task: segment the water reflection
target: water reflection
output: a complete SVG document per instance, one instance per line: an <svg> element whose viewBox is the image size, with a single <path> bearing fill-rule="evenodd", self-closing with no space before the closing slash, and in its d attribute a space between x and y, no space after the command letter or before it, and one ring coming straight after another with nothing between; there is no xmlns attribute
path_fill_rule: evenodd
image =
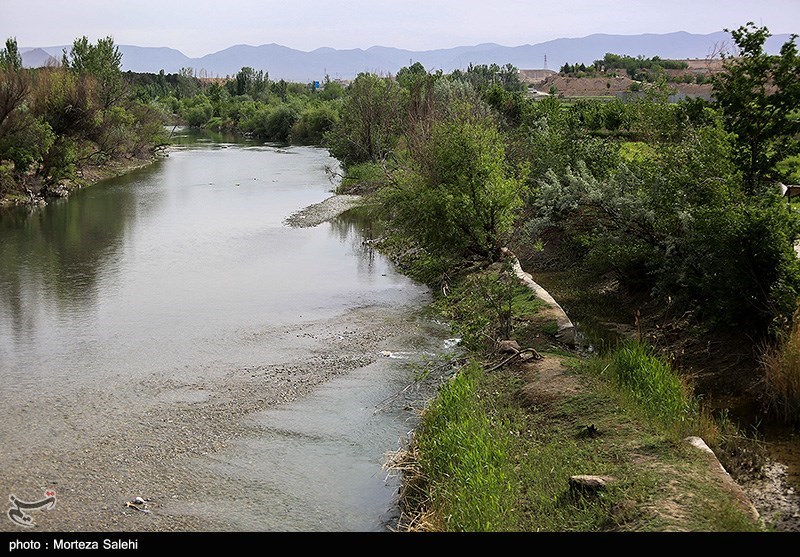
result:
<svg viewBox="0 0 800 557"><path fill-rule="evenodd" d="M375 269L376 253L371 241L379 238L383 233L383 228L375 220L370 218L369 209L364 207L355 207L343 213L338 217L330 222L330 233L342 244L349 245L351 252L359 258L359 269L371 274Z"/></svg>
<svg viewBox="0 0 800 557"><path fill-rule="evenodd" d="M30 210L22 208L8 211L0 215L0 319L9 319L15 339L28 338L34 333L35 317L46 307L55 308L58 316L85 312L90 309L96 299L99 277L106 273L114 273L118 271L114 263L123 244L122 238L131 221L136 218L137 206L134 193L122 181L118 183L112 194L102 191L103 185L97 185L95 190L76 192L72 201L58 200L43 208Z"/></svg>
<svg viewBox="0 0 800 557"><path fill-rule="evenodd" d="M185 512L213 521L217 507L231 497L232 520L242 528L265 528L253 509L292 509L304 516L307 506L324 507L315 501L320 475L298 483L297 467L329 469L349 504L344 528L371 528L392 494L383 484L380 457L407 428L403 418L383 411L374 416L371 397L381 400L407 382L406 360L379 356L382 350L403 354L430 352L431 333L407 321L408 310L428 300L429 290L392 271L392 265L363 243L362 233L374 238L378 233L357 210L316 228L296 229L283 225L287 215L330 197L330 184L323 168L333 160L321 149L293 147L287 157L270 145L238 144L196 146L191 132L181 133L180 145L164 161L140 172L78 192L65 203L55 203L37 212L16 211L0 216L0 402L8 416L0 425L2 480L12 486L55 479L92 502L114 500L124 489L153 495L166 502L178 484L181 498L172 514L159 515L176 530ZM212 469L209 476L197 476L194 440L202 440L211 452L248 431L243 417L277 402L303 395L318 382L366 367L373 373L354 376L342 388L322 391L338 398L310 401L303 416L319 411L323 443L317 459L312 440L304 437L295 459L264 468L279 448L258 432L237 451L228 452L232 463L256 462L256 467ZM345 412L361 416L371 442L358 443L368 435L342 436L336 418ZM329 502L323 517L339 511L344 501L325 492L318 499ZM276 529L289 529L296 523L286 514L274 517ZM110 505L102 511L116 521L120 514ZM300 422L291 418L286 430L295 431ZM278 500L271 484L285 488ZM93 474L85 474L90 457ZM214 491L230 485L218 498Z"/></svg>

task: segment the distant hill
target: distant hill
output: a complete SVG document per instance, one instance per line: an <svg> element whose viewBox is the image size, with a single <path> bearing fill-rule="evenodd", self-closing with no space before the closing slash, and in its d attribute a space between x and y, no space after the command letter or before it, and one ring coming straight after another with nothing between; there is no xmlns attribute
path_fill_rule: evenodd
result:
<svg viewBox="0 0 800 557"><path fill-rule="evenodd" d="M238 45L198 58L189 58L176 49L119 45L123 56L123 69L138 72L156 72L176 73L183 67L193 68L197 76L220 77L233 75L246 65L267 72L271 78L303 82L322 79L327 73L331 78L350 79L364 71L382 74L394 74L402 67L418 61L429 70L441 70L448 73L456 69L465 69L470 64L512 64L521 69L544 68L547 56L547 68L557 70L566 63L590 63L610 52L621 55L683 59L705 58L731 43L729 33L719 32L705 35L677 32L666 34L617 35L596 34L580 38L563 38L537 44L512 47L491 43L425 51L414 51L378 46L365 49L340 50L322 47L308 53L272 43L259 46ZM30 49L23 55L25 66L38 66L40 54L25 59L25 54L42 51L60 59L64 46ZM791 36L785 34L772 36L765 45L770 53L778 53L780 47Z"/></svg>
<svg viewBox="0 0 800 557"><path fill-rule="evenodd" d="M60 63L60 59L53 56L41 48L34 48L36 49L27 50L21 53L22 60L25 67L42 67L54 65L58 65Z"/></svg>

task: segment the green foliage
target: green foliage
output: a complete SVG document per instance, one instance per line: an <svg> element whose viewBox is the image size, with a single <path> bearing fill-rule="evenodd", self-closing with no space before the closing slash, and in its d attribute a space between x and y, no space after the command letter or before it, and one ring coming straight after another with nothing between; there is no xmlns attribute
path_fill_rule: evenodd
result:
<svg viewBox="0 0 800 557"><path fill-rule="evenodd" d="M507 64L502 67L496 64L487 65L483 64L477 65L469 64L467 71L455 70L450 75L451 79L463 81L469 83L478 91L483 91L492 87L498 86L507 91L524 91L525 85L520 82L518 69L511 64Z"/></svg>
<svg viewBox="0 0 800 557"><path fill-rule="evenodd" d="M323 141L325 134L333 128L337 123L339 119L339 113L329 103L314 106L310 106L305 109L294 124L291 131L291 142L306 145L321 145Z"/></svg>
<svg viewBox="0 0 800 557"><path fill-rule="evenodd" d="M288 143L291 132L294 125L298 118L297 112L290 106L283 104L269 112L263 123L263 127L258 130L258 136L271 141L284 143Z"/></svg>
<svg viewBox="0 0 800 557"><path fill-rule="evenodd" d="M626 55L619 55L611 53L606 53L603 59L594 62L593 67L596 71L602 69L606 72L611 72L617 69L624 69L632 79L640 81L654 81L663 74L665 69L671 69L676 70L685 69L689 66L686 62L677 60L663 60L656 56L649 58L643 56L633 57Z"/></svg>
<svg viewBox="0 0 800 557"><path fill-rule="evenodd" d="M743 194L741 181L731 158L731 136L718 127L704 127L675 134L684 136L679 142L661 143L657 150L648 146L653 143L626 143L621 154L624 162L603 178L598 178L582 164L560 176L554 170L538 183L533 199L534 217L531 222L534 235L554 224L585 248L584 261L597 274L612 272L630 288L653 292L664 298L671 296L677 306L724 327L743 327L763 333L772 318L793 310L792 301L800 281L793 243L799 232L797 218L776 195L755 199Z"/></svg>
<svg viewBox="0 0 800 557"><path fill-rule="evenodd" d="M349 166L346 171L338 188L337 193L344 194L357 194L374 191L386 185L388 181L386 172L380 164L368 162Z"/></svg>
<svg viewBox="0 0 800 557"><path fill-rule="evenodd" d="M725 71L714 76L713 80L715 100L721 108L726 129L733 133L736 140L734 159L743 173L748 193L762 193L774 180L782 178L776 164L786 158L800 154L800 119L796 108L800 105L800 62L794 36L784 44L778 56L767 55L762 48L770 34L766 27L756 27L752 22L731 32L739 51L737 56L729 56L725 62Z"/></svg>
<svg viewBox="0 0 800 557"><path fill-rule="evenodd" d="M417 62L409 66L401 68L397 73L395 79L404 88L409 89L415 85L419 80L427 76L428 72L420 62Z"/></svg>
<svg viewBox="0 0 800 557"><path fill-rule="evenodd" d="M141 100L148 87L161 91L166 91L167 77L162 74L138 81L129 76L136 95L130 95L120 69L121 55L110 37L92 44L84 37L75 41L69 53L64 51L64 67L29 70L20 67L15 40L9 39L0 55L0 161L5 173L12 172L15 188L21 191L47 191L45 186L66 179L74 178L79 166L101 163L116 158L147 155L159 144L164 142L163 113ZM10 190L7 181L3 190Z"/></svg>
<svg viewBox="0 0 800 557"><path fill-rule="evenodd" d="M214 114L214 108L209 99L204 94L200 94L184 99L181 103L181 115L187 122L190 126L199 127L203 127Z"/></svg>
<svg viewBox="0 0 800 557"><path fill-rule="evenodd" d="M327 75L322 91L318 94L320 99L326 101L330 101L338 99L344 96L345 91L341 84L331 81Z"/></svg>
<svg viewBox="0 0 800 557"><path fill-rule="evenodd" d="M81 38L75 40L69 54L65 49L63 53L62 62L63 67L79 75L92 76L98 83L101 103L105 109L121 101L125 94L125 90L121 72L122 55L111 36L98 40L96 45L92 45L85 35Z"/></svg>
<svg viewBox="0 0 800 557"><path fill-rule="evenodd" d="M22 70L22 58L19 52L16 39L15 37L11 37L6 40L5 47L6 48L0 49L0 70L13 71L17 71Z"/></svg>
<svg viewBox="0 0 800 557"><path fill-rule="evenodd" d="M477 255L491 259L495 257L512 227L516 213L521 204L522 181L514 176L507 165L502 137L495 127L484 121L475 121L438 123L433 125L430 139L414 169L400 174L395 187L381 189L384 205L392 222L418 239L430 253L447 253L457 256Z"/></svg>
<svg viewBox="0 0 800 557"><path fill-rule="evenodd" d="M462 340L462 345L473 351L480 352L491 350L495 341L511 338L513 326L514 311L530 299L526 296L531 293L521 285L516 277L507 268L480 273L474 273L455 284L445 296L437 300L436 306Z"/></svg>
<svg viewBox="0 0 800 557"><path fill-rule="evenodd" d="M47 123L26 113L16 125L13 133L0 135L0 160L4 159L13 162L16 173L21 174L38 165L51 148L55 140L55 135Z"/></svg>
<svg viewBox="0 0 800 557"><path fill-rule="evenodd" d="M270 91L270 86L269 75L261 70L257 71L250 67L243 67L236 75L233 79L226 82L225 87L228 93L232 96L240 96L247 95L253 99L266 101Z"/></svg>
<svg viewBox="0 0 800 557"><path fill-rule="evenodd" d="M47 152L42 162L42 174L48 183L56 183L62 179L74 178L77 170L78 150L74 140L66 136L59 136L51 147Z"/></svg>
<svg viewBox="0 0 800 557"><path fill-rule="evenodd" d="M342 107L339 122L325 136L325 143L332 155L341 161L345 166L366 162L378 162L386 159L394 150L398 141L400 129L400 86L392 80L370 74L362 73L350 85Z"/></svg>
<svg viewBox="0 0 800 557"><path fill-rule="evenodd" d="M480 405L475 404L476 391L482 372L480 365L474 362L441 388L435 401L426 409L417 435L420 473L436 486L430 490L430 504L442 522L439 529L453 531L499 531L515 529L513 509L514 501L511 480L513 474L509 451L508 439L495 435L491 418Z"/></svg>
<svg viewBox="0 0 800 557"><path fill-rule="evenodd" d="M686 223L685 235L682 239L679 252L668 258L662 274L662 281L666 282L669 265L674 262L672 270L683 289L679 294L698 304L710 321L729 327L751 327L757 331L764 331L776 316L787 316L792 313L800 282L800 266L792 243L799 233L797 216L779 199L774 197L761 200L740 199L736 202L700 207Z"/></svg>

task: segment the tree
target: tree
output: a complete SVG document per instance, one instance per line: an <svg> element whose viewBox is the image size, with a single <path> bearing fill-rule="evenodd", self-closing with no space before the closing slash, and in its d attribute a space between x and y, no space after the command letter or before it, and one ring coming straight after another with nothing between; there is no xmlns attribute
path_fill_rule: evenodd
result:
<svg viewBox="0 0 800 557"><path fill-rule="evenodd" d="M98 40L96 45L92 45L85 35L81 38L75 40L69 53L64 49L62 59L62 66L77 74L93 76L98 82L100 98L103 108L108 108L112 105L119 102L125 95L125 90L121 70L122 55L111 36Z"/></svg>
<svg viewBox="0 0 800 557"><path fill-rule="evenodd" d="M428 75L428 73L424 66L419 62L415 62L413 65L401 68L396 75L396 81L404 88L409 89L420 79Z"/></svg>
<svg viewBox="0 0 800 557"><path fill-rule="evenodd" d="M394 81L371 74L362 73L351 83L341 111L341 117L337 125L326 135L325 142L332 155L342 161L345 166L365 162L380 162L386 159L394 149L397 142L400 128L400 87Z"/></svg>
<svg viewBox="0 0 800 557"><path fill-rule="evenodd" d="M0 51L0 131L3 131L3 124L14 112L21 108L29 89L29 81L27 73L22 70L20 58L16 47L16 39L9 38L6 42L6 48Z"/></svg>
<svg viewBox="0 0 800 557"><path fill-rule="evenodd" d="M743 174L747 192L755 195L781 176L775 164L800 152L798 137L800 126L797 109L800 104L800 60L795 42L798 35L793 35L782 47L779 55L768 55L763 49L765 42L771 35L766 27L757 27L751 22L730 32L738 48L737 55L723 55L725 71L712 78L715 99L722 111L725 128L735 134L736 148L734 157Z"/></svg>
<svg viewBox="0 0 800 557"><path fill-rule="evenodd" d="M22 58L18 49L16 38L8 38L6 41L6 46L4 49L0 49L0 70L5 70L18 71L22 69Z"/></svg>
<svg viewBox="0 0 800 557"><path fill-rule="evenodd" d="M490 260L496 259L507 238L521 203L522 180L514 176L507 165L503 137L489 120L469 118L465 120L435 123L425 152L416 159L412 170L400 174L395 184L381 190L389 216L393 223L420 240L423 246L433 254L460 257L477 256Z"/></svg>
<svg viewBox="0 0 800 557"><path fill-rule="evenodd" d="M269 75L262 70L256 71L251 67L243 67L236 75L234 79L227 82L226 87L231 96L239 96L248 95L255 100L266 100L269 90Z"/></svg>

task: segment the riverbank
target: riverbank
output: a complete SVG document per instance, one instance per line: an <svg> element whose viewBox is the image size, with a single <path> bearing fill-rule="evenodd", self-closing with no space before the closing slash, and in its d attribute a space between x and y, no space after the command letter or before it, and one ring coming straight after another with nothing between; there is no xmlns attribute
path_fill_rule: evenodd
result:
<svg viewBox="0 0 800 557"><path fill-rule="evenodd" d="M241 531L241 513L232 513L226 521L223 506L245 496L232 490L231 481L220 482L210 465L240 440L264 436L258 424L246 421L246 417L302 399L323 383L359 370L384 358L383 351L395 349L398 337L417 334L418 327L404 312L388 312L383 308L358 308L331 319L307 321L294 326L262 331L249 342L276 342L294 345L298 356L278 362L231 369L194 378L153 376L129 383L129 388L144 405L125 405L126 393L111 394L95 389L84 390L78 396L67 398L45 394L25 405L25 412L10 414L5 431L17 432L4 440L5 446L15 448L0 453L4 492L30 498L51 487L58 497L57 512L37 512L34 518L38 531ZM87 406L107 410L111 406L116 407L114 418L90 428L78 418ZM29 416L46 416L54 410L64 418L61 424L30 423ZM31 443L42 427L53 429L46 443ZM138 496L146 500L145 512L125 505ZM1 520L0 531L18 531L8 520ZM221 509L215 520L209 516L216 505ZM297 527L285 523L279 530L290 530ZM256 503L269 506L275 502L264 499Z"/></svg>
<svg viewBox="0 0 800 557"><path fill-rule="evenodd" d="M55 184L47 186L41 183L22 185L18 187L18 191L8 192L0 196L0 208L19 206L41 207L47 205L48 199L68 197L73 191L91 186L101 181L123 175L140 168L147 167L167 155L154 155L146 158L127 158L110 161L100 166L94 165L86 165L77 170L75 178L62 180Z"/></svg>
<svg viewBox="0 0 800 557"><path fill-rule="evenodd" d="M413 434L404 450L391 456L388 466L403 476L399 530L418 531L759 531L764 527L752 503L703 442L688 443L700 434L716 443L723 432L700 412L687 414L688 423L663 422L649 415L647 409L659 403L638 402L627 387L612 383L595 360L580 355L558 339L559 328L547 303L536 304L513 293L512 349L505 342L469 353L474 363L465 365L423 412L422 425ZM490 319L480 301L485 295L474 273L454 279L449 296L439 297L437 305L473 308L474 313L446 310L448 316L459 315L462 321L450 323L465 332ZM602 485L584 486L584 476L598 477Z"/></svg>
<svg viewBox="0 0 800 557"><path fill-rule="evenodd" d="M198 142L197 148L180 150L153 168L109 183L33 214L22 211L19 218L5 220L0 252L0 372L0 402L10 415L0 428L4 444L0 491L33 502L46 490L56 491L57 505L52 511L31 513L38 531L264 531L381 530L394 493L381 469L383 451L396 445L416 416L405 406L417 404L412 366L447 351L445 331L416 311L430 299L427 289L393 272L387 261L362 244L365 223L354 215L313 228L291 229L281 223L296 209L327 197L329 184L322 170L328 154L302 147L291 157L233 145L220 149ZM240 176L271 176L276 182L244 181ZM21 532L10 520L2 520L0 531ZM236 188L209 184L242 184Z"/></svg>
<svg viewBox="0 0 800 557"><path fill-rule="evenodd" d="M581 352L601 352L625 339L644 338L672 361L680 375L693 383L695 393L700 396L709 412L735 427L740 432L715 444L714 449L721 462L751 500L763 519L779 531L798 531L800 527L800 496L797 489L798 459L796 434L788 427L767 423L760 398L762 373L755 358L751 339L706 332L687 315L672 315L667 304L657 307L647 300L624 291L616 281L589 276L566 269L555 270L553 252L526 254L526 267L539 269L534 276L556 296L576 320Z"/></svg>

